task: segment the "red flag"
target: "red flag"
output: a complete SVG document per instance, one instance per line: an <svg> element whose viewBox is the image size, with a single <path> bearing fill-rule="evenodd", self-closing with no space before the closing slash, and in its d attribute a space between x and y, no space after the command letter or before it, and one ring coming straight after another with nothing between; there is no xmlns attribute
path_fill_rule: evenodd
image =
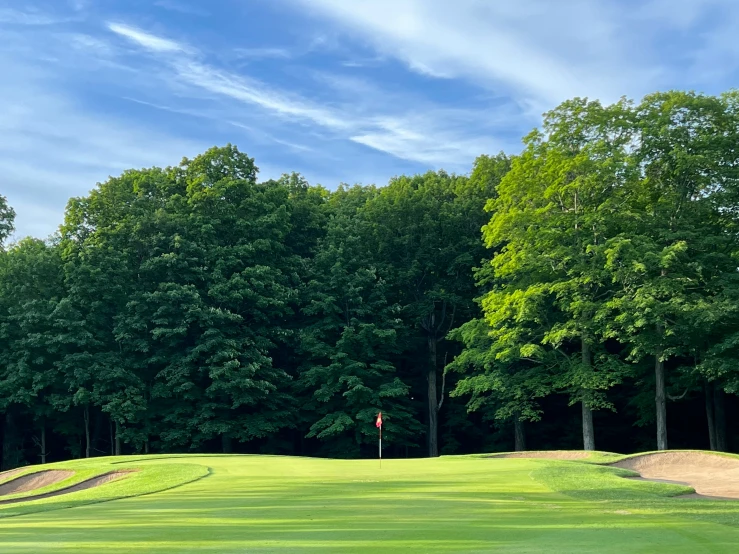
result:
<svg viewBox="0 0 739 554"><path fill-rule="evenodd" d="M376 423L376 427L379 428L383 427L382 426L382 413L380 412L377 417Z"/></svg>

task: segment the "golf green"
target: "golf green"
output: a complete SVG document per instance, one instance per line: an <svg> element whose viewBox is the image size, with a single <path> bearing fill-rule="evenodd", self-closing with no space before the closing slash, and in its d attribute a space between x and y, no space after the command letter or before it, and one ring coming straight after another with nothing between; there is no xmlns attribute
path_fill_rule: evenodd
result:
<svg viewBox="0 0 739 554"><path fill-rule="evenodd" d="M539 459L494 459L483 457L444 457L436 459L383 460L381 470L377 461L322 460L290 457L233 455L229 456L166 456L107 458L36 466L28 471L65 468L77 472L70 480L7 497L16 498L57 490L100 474L123 469L138 470L96 488L25 502L0 504L0 550L3 554L57 552L122 553L234 553L537 552L739 552L739 502L670 497L687 491L681 486L624 479L629 471L580 462ZM14 478L0 475L0 482Z"/></svg>

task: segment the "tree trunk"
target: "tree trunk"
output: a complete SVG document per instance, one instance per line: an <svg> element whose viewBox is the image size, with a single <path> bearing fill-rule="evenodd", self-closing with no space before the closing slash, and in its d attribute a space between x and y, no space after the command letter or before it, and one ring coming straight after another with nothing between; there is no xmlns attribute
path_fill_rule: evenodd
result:
<svg viewBox="0 0 739 554"><path fill-rule="evenodd" d="M714 399L713 384L707 381L704 383L705 404L707 419L708 430L710 450L717 451L715 427L714 406Z"/></svg>
<svg viewBox="0 0 739 554"><path fill-rule="evenodd" d="M514 448L516 452L525 451L526 449L525 431L524 422L518 417L514 415Z"/></svg>
<svg viewBox="0 0 739 554"><path fill-rule="evenodd" d="M110 452L111 456L115 455L115 450L114 427L114 423L111 417L109 420L109 436Z"/></svg>
<svg viewBox="0 0 739 554"><path fill-rule="evenodd" d="M85 455L86 458L90 458L91 445L90 440L90 428L89 407L85 405L84 410L85 437L86 438Z"/></svg>
<svg viewBox="0 0 739 554"><path fill-rule="evenodd" d="M97 450L96 445L100 445L101 440L105 440L100 438L102 437L104 421L104 416L101 412L97 414L92 414L90 417L90 425L91 433L90 446L90 450Z"/></svg>
<svg viewBox="0 0 739 554"><path fill-rule="evenodd" d="M45 424L42 420L41 427L41 445L40 443L41 451L41 463L46 464L47 453L46 452L46 433Z"/></svg>
<svg viewBox="0 0 739 554"><path fill-rule="evenodd" d="M667 433L666 410L666 395L665 372L664 362L661 358L661 350L659 350L655 356L655 369L656 391L655 398L657 433L657 450L667 450Z"/></svg>
<svg viewBox="0 0 739 554"><path fill-rule="evenodd" d="M438 457L438 408L437 385L437 353L436 348L437 344L435 338L429 338L428 342L429 348L429 366L427 378L428 384L428 434L427 438L428 448L428 457Z"/></svg>
<svg viewBox="0 0 739 554"><path fill-rule="evenodd" d="M232 441L230 436L226 433L225 433L221 435L222 441L222 451L224 454L228 454L232 453Z"/></svg>
<svg viewBox="0 0 739 554"><path fill-rule="evenodd" d="M594 426L593 423L593 413L585 401L581 401L581 405L583 428L583 440L584 450L589 451L595 450Z"/></svg>
<svg viewBox="0 0 739 554"><path fill-rule="evenodd" d="M144 445L144 452L145 454L149 454L149 439L148 436L145 440Z"/></svg>
<svg viewBox="0 0 739 554"><path fill-rule="evenodd" d="M120 457L121 453L120 429L120 424L117 420L115 423L115 455Z"/></svg>
<svg viewBox="0 0 739 554"><path fill-rule="evenodd" d="M595 444L593 418L592 410L588 405L586 400L584 398L581 403L583 440L584 450L589 451L595 450ZM591 358L590 345L584 337L581 340L581 356L583 365L587 367L591 367Z"/></svg>
<svg viewBox="0 0 739 554"><path fill-rule="evenodd" d="M13 463L13 457L12 452L14 444L14 422L9 408L5 414L3 429L3 440L2 459L0 462L0 467L4 470L11 469L15 467Z"/></svg>
<svg viewBox="0 0 739 554"><path fill-rule="evenodd" d="M724 391L720 385L714 383L714 416L715 426L716 448L719 451L723 452L727 451L726 436L725 399Z"/></svg>

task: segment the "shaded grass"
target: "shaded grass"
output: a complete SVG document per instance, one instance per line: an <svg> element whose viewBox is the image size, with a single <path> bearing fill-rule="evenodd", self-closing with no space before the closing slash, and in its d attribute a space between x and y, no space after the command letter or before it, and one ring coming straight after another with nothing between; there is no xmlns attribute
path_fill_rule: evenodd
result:
<svg viewBox="0 0 739 554"><path fill-rule="evenodd" d="M617 501L638 501L651 497L662 499L695 492L692 487L658 482L629 480L628 477L638 477L640 473L626 469L584 463L559 461L548 461L532 471L531 476L551 489L574 498L596 502Z"/></svg>
<svg viewBox="0 0 739 554"><path fill-rule="evenodd" d="M696 492L692 487L674 484L629 479L626 477L638 477L639 473L625 469L570 462L549 462L531 471L532 478L551 489L576 499L607 505L608 510L626 511L644 516L655 515L667 515L739 527L739 501L731 500L715 500L704 498L681 498L680 496ZM627 457L636 457L642 454Z"/></svg>

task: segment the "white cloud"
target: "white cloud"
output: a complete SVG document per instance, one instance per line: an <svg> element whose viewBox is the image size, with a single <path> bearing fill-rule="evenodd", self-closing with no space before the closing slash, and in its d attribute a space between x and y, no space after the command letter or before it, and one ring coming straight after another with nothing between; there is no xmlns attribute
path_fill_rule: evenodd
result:
<svg viewBox="0 0 739 554"><path fill-rule="evenodd" d="M332 179L324 184L370 176L382 184L382 173L408 167L407 161L458 171L467 169L478 153L496 151L503 146L492 137L508 133L511 121L520 120L521 110L511 103L488 112L480 101L464 110L443 108L420 91L412 92L400 86L381 86L370 80L290 65L294 72L279 75L294 80L278 86L235 69L233 53L243 58L270 57L276 61L305 55L297 49L286 50L265 46L217 52L146 30L121 19L102 24L111 32L97 33L90 25L33 32L10 31L0 47L0 62L5 74L0 86L0 101L4 110L0 123L0 171L4 176L2 191L18 209L18 235L51 233L61 220L68 197L85 194L97 183L128 168L177 163L183 155L192 156L212 145L213 137L246 138L246 151L274 153L272 160L259 158L264 177L299 168ZM89 93L104 92L112 104L127 99L139 104L123 117L115 117L105 107L85 103ZM160 110L165 127L138 114L148 108ZM331 51L338 64L357 52ZM430 64L427 71L438 76L443 68ZM289 151L291 161L284 167L277 167ZM206 144L182 136L204 136ZM383 58L371 57L367 61L374 64ZM247 132L234 135L236 128Z"/></svg>
<svg viewBox="0 0 739 554"><path fill-rule="evenodd" d="M174 53L185 52L185 47L178 42L157 36L143 31L134 27L118 23L109 23L108 28L113 32L129 40L150 51L160 53Z"/></svg>
<svg viewBox="0 0 739 554"><path fill-rule="evenodd" d="M494 142L489 139L468 138L474 135L475 129L487 126L481 114L472 110L442 110L420 98L412 98L406 95L386 93L371 83L361 79L342 77L323 72L313 72L313 76L320 81L333 93L334 99L331 106L312 101L302 96L271 87L259 80L210 65L201 60L205 56L187 45L177 43L177 47L161 51L164 55L161 61L170 73L157 72L168 85L176 84L180 95L194 94L198 91L204 91L226 99L258 108L285 121L293 121L323 128L335 136L409 161L437 166L450 165L456 168L468 164L481 152L489 151ZM168 40L127 26L125 34L137 37L136 41L144 46ZM270 135L275 143L286 145L294 150L307 150L293 141L289 141ZM420 116L424 105L428 108L425 114ZM414 106L413 112L407 112L410 105ZM521 116L518 112L508 116L513 117ZM248 130L253 128L236 122ZM342 97L347 101L336 101Z"/></svg>
<svg viewBox="0 0 739 554"><path fill-rule="evenodd" d="M348 123L333 113L295 95L290 95L268 87L260 81L227 71L219 69L198 61L198 57L193 49L188 46L172 41L127 25L109 23L108 28L115 33L131 40L147 50L157 53L170 54L174 53L182 55L166 61L180 81L207 91L231 98L238 101L258 106L282 117L302 119L330 128L345 128Z"/></svg>
<svg viewBox="0 0 739 554"><path fill-rule="evenodd" d="M329 17L374 44L379 52L402 60L414 71L433 76L470 78L487 86L513 88L555 102L585 90L601 95L613 79L605 71L593 75L588 71L594 64L583 64L579 67L559 58L554 52L563 46L582 49L587 45L578 43L573 25L596 25L602 40L607 41L613 32L609 25L593 17L584 22L581 14L568 26L564 20L566 15L574 16L576 10L588 15L587 3L583 0L572 2L565 8L560 2L546 10L542 2L525 1L516 3L516 10L502 2L481 3L475 0L459 0L453 3L442 0L375 0L370 2L350 3L343 0L291 0L301 3L307 9ZM551 30L543 36L545 24L557 30L554 43L540 44L544 38L550 40ZM552 19L552 12L562 14Z"/></svg>
<svg viewBox="0 0 739 554"><path fill-rule="evenodd" d="M265 87L262 83L230 72L219 70L191 60L183 60L176 63L174 67L179 78L186 82L208 91L226 96L238 101L255 105L270 111L283 117L304 119L323 126L338 129L347 127L347 123L329 110L324 109L298 97L292 97L282 92Z"/></svg>
<svg viewBox="0 0 739 554"><path fill-rule="evenodd" d="M513 114L506 115L507 108L503 107L498 114L491 114L487 121L480 122L481 114L473 110L459 110L437 109L406 113L398 116L381 116L368 121L360 133L351 137L352 141L403 159L411 160L428 166L435 167L447 165L447 169L457 169L460 165L469 164L482 153L496 152L511 145L504 140L495 138L484 133L474 133L481 126L494 129L497 125L504 125L507 118ZM503 127L498 127L498 131L503 131Z"/></svg>
<svg viewBox="0 0 739 554"><path fill-rule="evenodd" d="M665 85L674 86L684 70L671 65L663 59L673 53L662 48L665 38L662 34L672 28L689 28L705 18L711 10L739 13L739 3L733 0L652 0L639 6L627 6L619 0L571 0L565 3L546 0L521 0L517 2L482 2L478 0L371 0L363 2L347 2L343 0L283 0L337 24L350 37L369 42L380 53L403 61L412 70L431 77L462 78L493 90L526 99L539 105L551 107L563 100L575 96L589 96L611 101L623 95L640 95ZM686 52L695 45L683 44Z"/></svg>
<svg viewBox="0 0 739 554"><path fill-rule="evenodd" d="M415 169L406 162L464 172L479 153L517 149L519 137L540 121L540 114L566 98L586 95L608 101L625 94L633 96L668 86L691 87L714 92L735 82L739 59L735 30L739 27L739 3L735 0L646 0L625 6L622 0L521 0L514 2L471 0L279 0L304 12L295 15L304 38L280 49L291 31L269 34L269 44L255 44L251 33L224 35L225 48L217 50L204 33L184 41L182 29L159 27L151 18L164 13L149 10L138 20L134 2L126 15L106 15L106 2L68 0L53 3L55 12L0 8L0 65L4 73L0 85L0 170L4 179L0 186L18 209L21 233L46 234L59 223L65 201L72 194L84 194L97 182L126 168L175 163L223 139L243 140L268 176L295 169L352 182L360 176L382 183L383 175ZM207 16L195 0L154 0L148 5L195 16ZM201 26L215 24L219 9L232 18L244 13L212 3L214 18L187 19ZM328 24L300 21L307 11ZM400 74L397 61L416 75ZM181 136L205 137L207 145ZM381 71L347 69L382 66ZM184 18L170 13L171 25Z"/></svg>

